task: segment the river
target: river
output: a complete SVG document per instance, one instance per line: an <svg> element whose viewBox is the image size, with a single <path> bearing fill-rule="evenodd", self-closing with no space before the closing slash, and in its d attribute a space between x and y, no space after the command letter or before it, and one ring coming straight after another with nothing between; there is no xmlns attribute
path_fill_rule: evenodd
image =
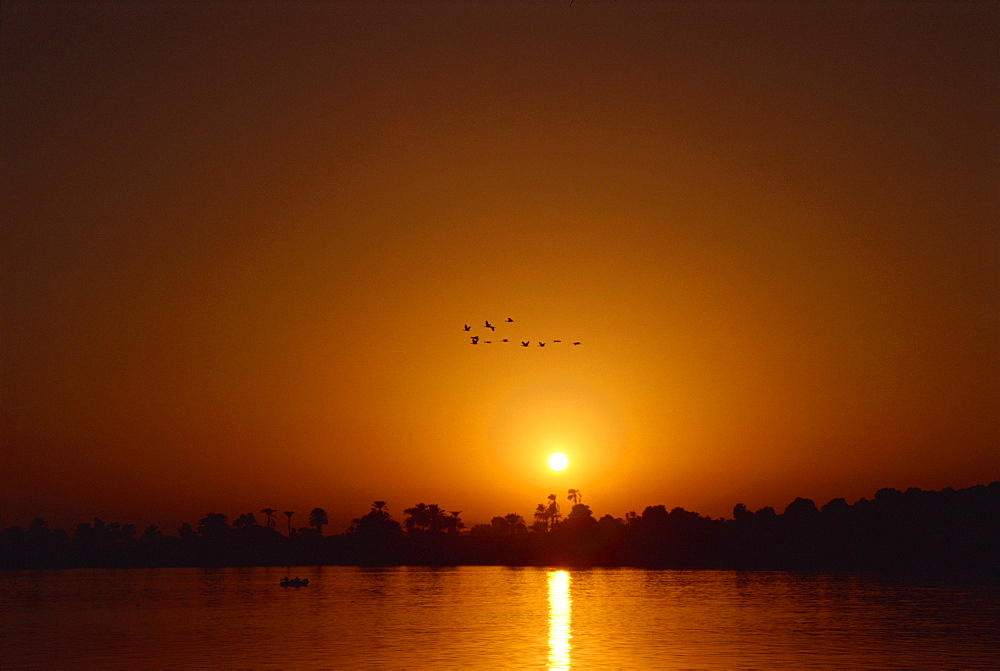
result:
<svg viewBox="0 0 1000 671"><path fill-rule="evenodd" d="M295 669L358 668L580 668L795 668L799 669L1000 668L1000 593L993 587L936 581L892 580L873 576L763 572L478 567L416 568L295 567L268 568L0 571L0 668L149 669L212 668ZM286 574L310 579L306 588L283 588L278 584Z"/></svg>

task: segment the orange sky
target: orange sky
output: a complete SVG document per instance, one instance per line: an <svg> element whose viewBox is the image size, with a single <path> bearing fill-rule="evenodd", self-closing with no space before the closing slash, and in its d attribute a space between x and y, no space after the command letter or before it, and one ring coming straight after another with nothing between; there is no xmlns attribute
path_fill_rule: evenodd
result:
<svg viewBox="0 0 1000 671"><path fill-rule="evenodd" d="M528 517L547 494L577 487L597 514L621 515L657 503L727 517L735 503L782 508L795 497L857 499L883 487L963 487L1000 478L1000 329L997 40L1000 6L995 3L688 3L576 2L362 3L35 3L7 0L2 4L2 241L0 527L41 516L65 526L93 517L174 528L214 510L233 516L267 507L301 512L323 506L338 532L379 498L397 515L419 500L462 512L467 525L513 511ZM484 319L499 325L491 345L470 346L463 323L485 338ZM570 468L554 474L544 462L558 448L570 457ZM564 340L542 348L497 342L501 333L523 340Z"/></svg>

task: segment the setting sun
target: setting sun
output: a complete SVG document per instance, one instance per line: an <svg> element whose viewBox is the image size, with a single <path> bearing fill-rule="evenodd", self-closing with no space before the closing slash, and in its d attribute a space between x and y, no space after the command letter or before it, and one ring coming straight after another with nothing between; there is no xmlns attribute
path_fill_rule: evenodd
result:
<svg viewBox="0 0 1000 671"><path fill-rule="evenodd" d="M548 460L548 464L551 469L555 471L562 471L568 466L568 458L562 453L557 452L549 456Z"/></svg>

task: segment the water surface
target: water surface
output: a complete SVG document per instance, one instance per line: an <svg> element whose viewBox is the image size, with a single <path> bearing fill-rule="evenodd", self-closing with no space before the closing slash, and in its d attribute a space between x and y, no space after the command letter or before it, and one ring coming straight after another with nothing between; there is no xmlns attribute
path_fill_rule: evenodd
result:
<svg viewBox="0 0 1000 671"><path fill-rule="evenodd" d="M0 571L0 668L491 668L917 668L1000 668L1000 595L993 589L925 582L884 581L874 577L760 572L599 569L575 570L491 567L361 569L352 567L295 568ZM310 578L308 588L282 588L277 584L286 574Z"/></svg>

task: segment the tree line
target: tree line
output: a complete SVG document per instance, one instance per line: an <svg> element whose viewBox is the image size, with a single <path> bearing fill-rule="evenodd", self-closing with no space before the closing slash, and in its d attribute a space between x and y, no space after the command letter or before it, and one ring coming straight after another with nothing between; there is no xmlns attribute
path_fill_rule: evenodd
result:
<svg viewBox="0 0 1000 671"><path fill-rule="evenodd" d="M770 506L753 511L737 503L730 518L713 519L678 507L647 506L642 512L596 518L578 490L570 489L564 498L551 494L536 507L530 520L511 512L466 529L459 512L423 502L402 510L402 523L393 516L387 501L376 501L341 534L323 535L328 516L323 508L314 508L308 516L308 526L293 528L293 511L286 511L285 533L278 530L278 510L264 507L262 521L253 513L243 513L231 521L225 514L210 512L193 526L184 522L173 536L152 525L140 534L134 525L98 520L77 525L73 534L51 528L38 517L25 528L13 526L0 531L0 568L243 566L339 565L510 565L627 566L753 570L925 571L1000 574L1000 487L1000 481L958 490L947 488L939 491L880 489L871 500L864 498L850 505L841 497L819 507L808 498L797 498L780 513ZM560 500L564 500L569 511L563 516Z"/></svg>

